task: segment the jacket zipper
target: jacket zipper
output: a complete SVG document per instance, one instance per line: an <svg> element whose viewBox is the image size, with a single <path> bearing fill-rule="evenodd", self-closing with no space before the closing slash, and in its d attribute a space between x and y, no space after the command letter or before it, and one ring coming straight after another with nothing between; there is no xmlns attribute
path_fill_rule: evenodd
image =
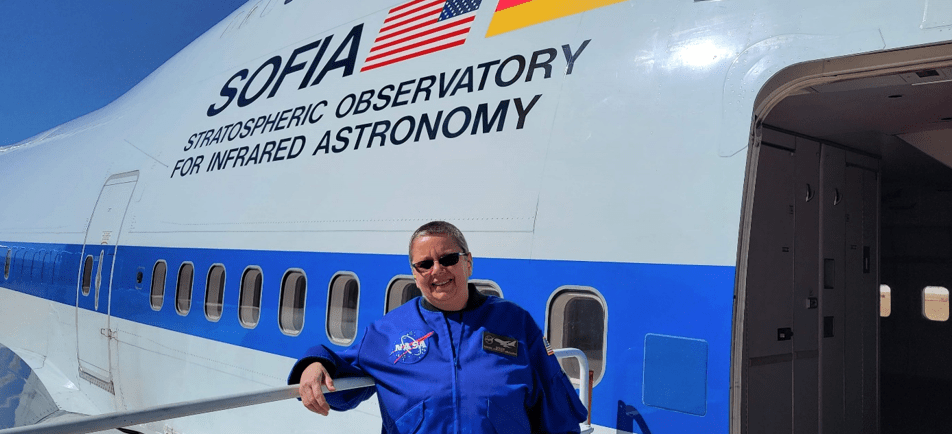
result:
<svg viewBox="0 0 952 434"><path fill-rule="evenodd" d="M460 334L455 343L452 334L452 328L445 312L443 314L444 322L450 341L450 346L453 357L453 391L454 413L454 425L456 433L461 433L461 401L459 382L459 368L460 370L459 356L463 332L462 312L460 315L459 322L460 330Z"/></svg>

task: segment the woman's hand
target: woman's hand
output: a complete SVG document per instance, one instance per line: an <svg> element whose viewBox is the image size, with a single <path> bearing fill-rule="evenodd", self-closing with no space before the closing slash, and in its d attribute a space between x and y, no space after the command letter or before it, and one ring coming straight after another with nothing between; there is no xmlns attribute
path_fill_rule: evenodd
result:
<svg viewBox="0 0 952 434"><path fill-rule="evenodd" d="M333 381L322 364L318 362L313 362L302 372L299 388L302 402L306 408L313 412L326 416L328 415L330 408L324 397L322 386L326 386L329 391L336 391Z"/></svg>

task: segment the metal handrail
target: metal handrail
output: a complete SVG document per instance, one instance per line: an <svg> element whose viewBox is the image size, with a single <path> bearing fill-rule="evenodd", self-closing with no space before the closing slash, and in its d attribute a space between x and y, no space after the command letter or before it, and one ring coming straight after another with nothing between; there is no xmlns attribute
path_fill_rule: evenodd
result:
<svg viewBox="0 0 952 434"><path fill-rule="evenodd" d="M207 413L296 398L300 398L299 385L290 385L257 392L236 394L215 398L196 400L132 410L85 417L78 420L74 419L37 424L0 430L0 434L84 434ZM341 391L373 386L374 380L368 377L355 377L334 379L335 391ZM581 350L570 348L554 350L555 356L560 358L575 357L579 362L582 374L590 371L587 358ZM590 415L589 396L591 388L591 378L587 375L580 375L587 382L585 387L580 386L580 398ZM593 429L589 422L581 424L582 433L590 433ZM322 386L323 392L328 393L326 386Z"/></svg>
<svg viewBox="0 0 952 434"><path fill-rule="evenodd" d="M565 348L553 350L555 356L560 359L564 358L573 357L578 361L580 368L580 385L579 389L580 395L580 399L585 407L589 416L584 423L581 424L581 434L589 433L593 431L591 424L590 394L592 387L592 378L589 374L589 364L586 356L583 351L573 348Z"/></svg>
<svg viewBox="0 0 952 434"><path fill-rule="evenodd" d="M0 430L0 434L83 434L165 420L290 399L299 397L299 385L291 385L258 392L238 394L215 398L191 401L120 412L85 417L79 420L71 420L39 424ZM366 377L342 378L333 380L337 391L368 387L374 385L373 379ZM326 386L322 388L327 392Z"/></svg>

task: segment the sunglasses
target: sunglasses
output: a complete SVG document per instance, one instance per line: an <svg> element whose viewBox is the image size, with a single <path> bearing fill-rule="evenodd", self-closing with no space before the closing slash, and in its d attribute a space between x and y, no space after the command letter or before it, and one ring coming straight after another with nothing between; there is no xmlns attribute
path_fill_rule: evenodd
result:
<svg viewBox="0 0 952 434"><path fill-rule="evenodd" d="M449 253L442 256L437 260L442 267L449 267L455 265L459 262L461 256L469 254L465 252L457 252L455 253ZM434 260L429 259L410 264L418 271L422 273L422 270L430 270L434 265Z"/></svg>

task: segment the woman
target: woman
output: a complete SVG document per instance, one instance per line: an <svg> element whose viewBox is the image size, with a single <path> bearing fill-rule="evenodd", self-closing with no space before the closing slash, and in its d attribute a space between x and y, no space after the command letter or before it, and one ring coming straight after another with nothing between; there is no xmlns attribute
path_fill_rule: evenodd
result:
<svg viewBox="0 0 952 434"><path fill-rule="evenodd" d="M409 249L411 266L416 284L423 295L395 309L369 326L360 341L338 354L323 346L312 347L295 365L289 377L289 384L300 383L302 402L310 410L326 416L331 408L341 411L353 408L377 392L385 433L438 433L461 432L484 433L558 433L579 432L579 425L586 417L585 409L546 343L538 326L527 312L512 302L479 293L468 280L472 273L472 257L462 233L450 223L435 220L420 227L411 237ZM332 378L371 376L375 381L375 387L322 395L321 385L334 390Z"/></svg>

